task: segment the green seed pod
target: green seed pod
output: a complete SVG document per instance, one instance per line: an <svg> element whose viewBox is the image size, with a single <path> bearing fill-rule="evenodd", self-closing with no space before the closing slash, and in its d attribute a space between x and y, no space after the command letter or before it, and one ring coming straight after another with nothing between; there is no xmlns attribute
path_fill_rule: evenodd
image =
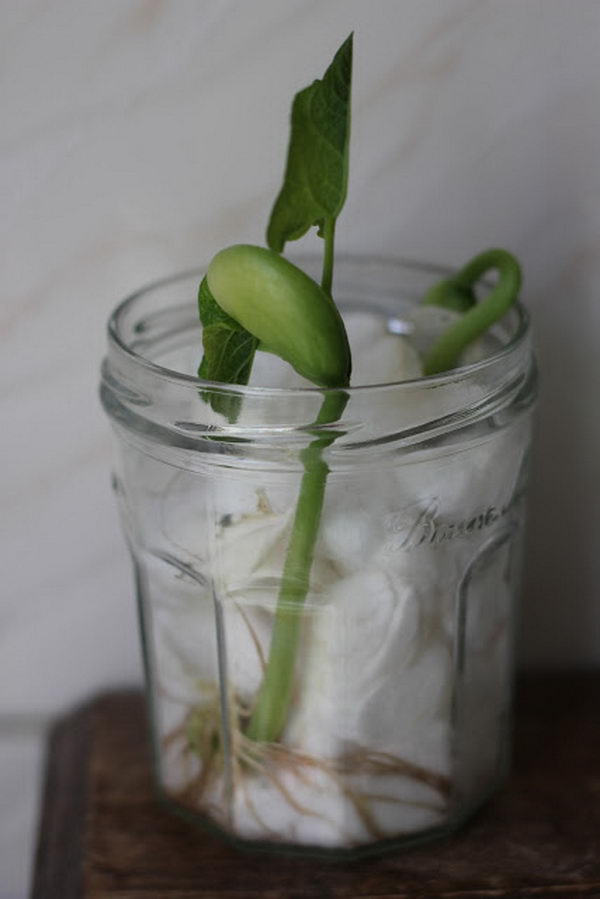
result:
<svg viewBox="0 0 600 899"><path fill-rule="evenodd" d="M343 321L332 299L307 274L274 251L251 245L235 245L218 252L210 264L207 273L208 285L213 296L222 309L259 340L264 347L283 358L301 375L319 386L343 387L349 384L351 362L349 345Z"/></svg>

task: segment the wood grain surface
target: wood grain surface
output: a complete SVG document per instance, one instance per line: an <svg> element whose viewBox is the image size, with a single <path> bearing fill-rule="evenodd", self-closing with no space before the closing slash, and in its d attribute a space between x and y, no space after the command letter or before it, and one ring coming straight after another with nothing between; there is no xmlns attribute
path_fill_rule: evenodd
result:
<svg viewBox="0 0 600 899"><path fill-rule="evenodd" d="M446 840L376 858L341 864L310 859L240 852L163 810L154 797L142 699L136 692L103 695L56 726L49 747L46 786L32 899L297 899L376 899L527 897L600 897L600 673L533 676L521 682L518 692L514 773L508 786L458 834Z"/></svg>

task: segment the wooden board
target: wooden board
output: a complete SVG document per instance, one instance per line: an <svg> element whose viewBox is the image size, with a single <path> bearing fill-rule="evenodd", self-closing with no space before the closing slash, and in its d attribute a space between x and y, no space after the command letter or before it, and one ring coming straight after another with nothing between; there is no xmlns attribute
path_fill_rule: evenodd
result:
<svg viewBox="0 0 600 899"><path fill-rule="evenodd" d="M529 677L518 690L515 765L510 785L453 838L383 857L344 864L239 852L163 810L153 795L142 698L136 693L113 693L100 697L55 727L50 746L33 899L297 899L376 899L519 897L600 897L600 673Z"/></svg>

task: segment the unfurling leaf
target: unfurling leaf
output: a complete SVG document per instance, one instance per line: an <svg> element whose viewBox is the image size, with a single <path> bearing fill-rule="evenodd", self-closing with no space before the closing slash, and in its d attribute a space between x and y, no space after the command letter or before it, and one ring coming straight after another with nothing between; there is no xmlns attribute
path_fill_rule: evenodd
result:
<svg viewBox="0 0 600 899"><path fill-rule="evenodd" d="M293 102L291 118L291 133L283 185L273 207L267 231L267 243L271 249L281 252L287 241L300 238L314 225L322 229L326 220L336 220L346 199L348 175L348 150L350 131L350 104L352 61L352 35L350 35L338 51L324 76L297 94Z"/></svg>

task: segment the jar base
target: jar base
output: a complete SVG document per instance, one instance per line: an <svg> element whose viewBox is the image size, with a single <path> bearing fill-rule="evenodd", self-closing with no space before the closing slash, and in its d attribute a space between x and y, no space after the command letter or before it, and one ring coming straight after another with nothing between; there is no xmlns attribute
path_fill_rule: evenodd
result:
<svg viewBox="0 0 600 899"><path fill-rule="evenodd" d="M457 832L482 810L493 797L505 784L507 777L503 776L485 795L449 818L444 824L416 832L382 839L367 843L342 847L332 847L307 844L297 844L239 837L217 824L213 819L199 811L193 810L174 799L156 783L155 790L158 800L165 811L185 821L197 829L222 840L230 846L243 852L317 859L334 863L348 862L381 856L394 852L407 850L448 838Z"/></svg>

